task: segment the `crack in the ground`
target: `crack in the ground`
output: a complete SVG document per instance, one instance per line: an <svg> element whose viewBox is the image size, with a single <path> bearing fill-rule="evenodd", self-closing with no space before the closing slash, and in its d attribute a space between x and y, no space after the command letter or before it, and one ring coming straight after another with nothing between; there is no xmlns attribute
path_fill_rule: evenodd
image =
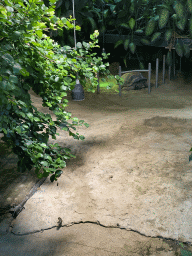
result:
<svg viewBox="0 0 192 256"><path fill-rule="evenodd" d="M62 227L68 227L77 224L86 223L95 224L101 226L105 228L115 228L126 229L124 230L135 232L142 236L150 238L156 238L163 239L169 241L175 242L178 246L181 243L186 245L191 247L192 243L187 241L185 242L180 241L175 239L170 238L166 238L162 236L148 236L139 232L139 231L131 229L127 230L128 229L121 227L117 222L117 226L106 226L102 224L98 221L97 222L87 221L72 222L72 223L64 225L62 225L62 220L59 216L58 219L58 225L55 225L49 228L48 228L37 230L34 231L21 234L17 234L12 231L13 227L13 222L24 208L25 203L29 200L41 185L45 182L46 178L42 178L41 180L37 181L37 182L30 191L29 193L21 203L15 207L9 210L9 211L12 215L12 219L7 229L7 233L11 233L16 236L23 236L32 234L37 233L41 233L47 230L49 230L55 228L58 230Z"/></svg>
<svg viewBox="0 0 192 256"><path fill-rule="evenodd" d="M176 239L168 238L166 238L162 236L148 236L136 230L131 229L127 230L128 229L121 227L117 222L117 226L106 226L102 224L98 221L97 222L87 221L81 221L77 222L73 222L69 224L64 225L60 225L60 223L57 225L51 226L53 227L37 230L34 231L21 234L17 234L12 231L12 225L11 223L9 227L10 228L9 232L16 236L23 236L32 234L37 233L41 233L47 230L54 229L52 228L57 228L57 230L61 228L62 227L69 227L76 224L83 224L87 223L94 224L101 226L105 228L115 228L124 229L128 231L134 232L142 236L149 238L157 238L162 239L167 241L171 241L178 245L181 243L187 246L191 246L192 244L191 242L185 241L187 242L180 241ZM59 216L58 220L60 218Z"/></svg>
<svg viewBox="0 0 192 256"><path fill-rule="evenodd" d="M99 221L95 222L87 221L84 222L82 221L78 222L74 222L70 224L59 226L62 227L68 227L76 224L87 223L96 224L103 227L108 228L116 228L125 229L118 226L120 225L117 225L117 227L113 226L105 226L101 224L100 223ZM116 251L107 250L106 248L97 247L91 246L84 244L76 242L66 242L64 243L70 244L74 244L78 245L95 249L105 251L111 253L116 253ZM15 233L11 231L12 234L16 236L21 236L28 235L36 233L41 233L45 231L45 230L49 230L54 228L58 228L58 226L52 226L52 227L44 229L38 230L32 232L28 232L23 234L15 234ZM129 251L129 253L134 253L141 252L142 248L146 248L150 249L151 245L150 244L147 248L147 244L150 242L148 241L145 243L144 243L142 247L135 250ZM143 236L147 237L149 236L146 236L137 231L132 230L128 230L131 231L136 232ZM176 244L177 242L179 246L179 243L176 239ZM122 249L120 246L119 249ZM185 244L184 242L183 244Z"/></svg>

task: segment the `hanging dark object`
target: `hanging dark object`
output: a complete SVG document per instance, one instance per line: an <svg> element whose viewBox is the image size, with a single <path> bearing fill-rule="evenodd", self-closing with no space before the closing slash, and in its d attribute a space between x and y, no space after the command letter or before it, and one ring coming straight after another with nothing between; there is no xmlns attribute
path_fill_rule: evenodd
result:
<svg viewBox="0 0 192 256"><path fill-rule="evenodd" d="M106 54L105 48L102 48L102 53L105 53Z"/></svg>
<svg viewBox="0 0 192 256"><path fill-rule="evenodd" d="M76 83L75 87L72 91L71 93L72 99L72 100L76 101L80 101L84 100L85 96L84 98L84 91L82 86L79 81L78 76L78 72L76 78ZM74 35L75 47L75 51L76 49L76 40L75 25L75 15L74 4L74 0L72 0L73 6L73 10L74 26Z"/></svg>
<svg viewBox="0 0 192 256"><path fill-rule="evenodd" d="M74 89L73 89L71 93L72 97L72 100L77 101L81 101L85 99L84 95L84 91L82 86L79 81L79 79L76 79L76 84Z"/></svg>

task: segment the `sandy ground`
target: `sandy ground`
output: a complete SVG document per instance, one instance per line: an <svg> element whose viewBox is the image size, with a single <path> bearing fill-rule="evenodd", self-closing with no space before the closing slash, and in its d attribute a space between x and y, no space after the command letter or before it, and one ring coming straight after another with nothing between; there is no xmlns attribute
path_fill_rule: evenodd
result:
<svg viewBox="0 0 192 256"><path fill-rule="evenodd" d="M57 140L60 145L71 149L76 158L67 161L67 165L57 183L51 183L48 178L34 195L26 202L25 207L15 220L11 219L9 212L2 215L0 226L0 255L164 255L192 255L192 214L192 164L189 160L190 150L192 146L192 83L181 76L176 80L162 84L160 73L159 88L152 87L151 94L148 94L148 89L124 92L121 97L116 93L101 91L101 94L85 93L85 100L78 102L72 101L69 94L68 98L69 102L66 110L72 113L72 117L77 117L88 123L89 127L77 127L77 132L85 137L84 141L79 141L69 137L67 132L61 130ZM15 172L16 157L12 154L0 157L3 167L2 173L1 202L4 206L16 204L23 200L37 180L33 173L19 174ZM32 92L31 96L35 106L41 111L48 112L41 104L41 99ZM62 219L61 227L57 227L58 218ZM7 173L13 174L14 178L7 179ZM152 73L152 83L155 84L155 74Z"/></svg>

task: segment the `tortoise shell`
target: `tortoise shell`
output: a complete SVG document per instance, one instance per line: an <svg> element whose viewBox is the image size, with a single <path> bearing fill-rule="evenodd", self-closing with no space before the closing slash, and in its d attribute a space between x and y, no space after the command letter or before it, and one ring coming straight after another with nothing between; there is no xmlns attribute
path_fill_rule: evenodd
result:
<svg viewBox="0 0 192 256"><path fill-rule="evenodd" d="M141 73L137 72L132 72L128 73L125 73L122 77L124 80L124 82L122 86L122 89L131 90L131 89L136 90L144 88L145 88L149 87L147 85L147 78L143 77Z"/></svg>

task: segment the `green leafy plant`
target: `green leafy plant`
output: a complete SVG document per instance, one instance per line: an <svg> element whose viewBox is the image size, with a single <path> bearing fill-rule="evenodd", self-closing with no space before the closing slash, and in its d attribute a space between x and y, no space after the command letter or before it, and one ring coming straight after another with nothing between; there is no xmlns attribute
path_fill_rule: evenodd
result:
<svg viewBox="0 0 192 256"><path fill-rule="evenodd" d="M57 129L62 123L63 127L62 130L68 131L69 135L76 139L84 140L85 137L71 131L71 129L76 130L76 126L83 125L90 126L82 120L79 121L76 117L72 119L71 114L64 111L68 101L64 98L67 94L66 92L74 88L76 79L76 74L79 73L81 78L86 77L90 78L91 83L89 91L94 92L97 85L97 80L94 75L98 71L104 74L107 74L106 68L107 64L103 65L102 58L96 58L94 54L90 54L91 49L97 46L98 31L89 37L93 40L88 43L77 43L77 50L67 46L62 47L55 42L46 35L47 31L65 27L67 29L74 29L72 16L68 19L63 16L61 19L55 16L55 0L51 0L48 7L40 0L4 0L0 2L0 131L5 136L1 139L18 155L19 160L17 166L17 170L21 172L34 168L38 178L46 177L50 176L52 182L58 178L62 174L62 170L66 165L65 160L75 156L71 154L69 149L60 147L57 143L53 144L48 144L49 136L56 140ZM44 107L48 107L55 115L57 120L53 122L51 115L40 112L32 104L29 91L31 89L42 98ZM66 121L70 119L74 120L71 124ZM80 30L80 26L76 26L76 30ZM107 58L107 54L103 54L103 58ZM119 76L117 80L121 83Z"/></svg>

